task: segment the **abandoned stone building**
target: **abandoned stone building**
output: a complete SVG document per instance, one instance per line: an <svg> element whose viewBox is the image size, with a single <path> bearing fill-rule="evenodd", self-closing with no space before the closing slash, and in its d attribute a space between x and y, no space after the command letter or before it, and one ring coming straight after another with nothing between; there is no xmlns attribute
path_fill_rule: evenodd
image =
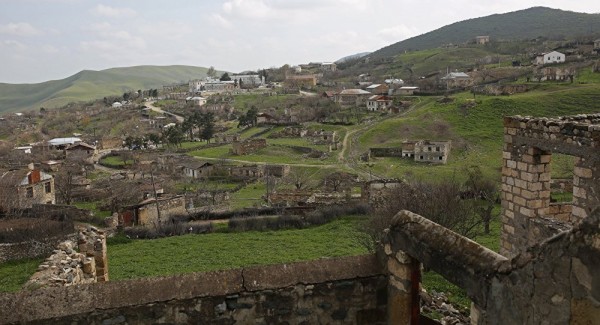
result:
<svg viewBox="0 0 600 325"><path fill-rule="evenodd" d="M261 149L266 147L267 145L266 139L257 138L255 139L248 139L243 141L233 142L232 145L232 153L236 155L245 155L253 153Z"/></svg>
<svg viewBox="0 0 600 325"><path fill-rule="evenodd" d="M125 207L119 216L119 218L124 226L155 226L160 223L168 222L170 217L184 214L186 213L185 204L185 198L182 196L169 197L149 198L137 204L131 206ZM159 216L158 208L161 211Z"/></svg>
<svg viewBox="0 0 600 325"><path fill-rule="evenodd" d="M0 170L0 210L9 211L9 210L30 208L35 204L56 204L56 194L53 176L35 168L32 163L29 168L15 170L5 171Z"/></svg>
<svg viewBox="0 0 600 325"><path fill-rule="evenodd" d="M417 162L422 162L438 164L446 164L451 147L451 141L411 140L403 141L401 147L385 148L370 148L369 153L370 157L399 157L412 159Z"/></svg>
<svg viewBox="0 0 600 325"><path fill-rule="evenodd" d="M419 215L400 210L384 233L376 254L210 272L63 287L55 287L0 294L0 323L106 324L123 323L230 323L241 322L312 324L400 324L433 323L420 313L421 288L420 283L422 267L434 271L464 290L472 302L470 324L600 324L600 206L600 113L552 119L515 116L505 118L502 177L502 245L500 254L488 249ZM567 216L553 216L550 194L552 154L557 153L574 156L572 202L561 203ZM397 186L398 182L372 182L364 188L369 192Z"/></svg>

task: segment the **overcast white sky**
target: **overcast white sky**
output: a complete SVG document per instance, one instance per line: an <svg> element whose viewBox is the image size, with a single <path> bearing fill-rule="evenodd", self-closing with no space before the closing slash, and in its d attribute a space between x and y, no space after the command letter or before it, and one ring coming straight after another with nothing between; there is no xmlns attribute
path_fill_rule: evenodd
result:
<svg viewBox="0 0 600 325"><path fill-rule="evenodd" d="M404 39L424 33L457 21L538 6L543 6L581 12L600 13L600 1L594 0L477 0L417 1L395 0L175 0L164 1L143 0L0 0L0 82L27 83L64 78L84 69L99 70L118 66L183 64L216 68L233 72L314 61L334 61L344 56L377 49Z"/></svg>

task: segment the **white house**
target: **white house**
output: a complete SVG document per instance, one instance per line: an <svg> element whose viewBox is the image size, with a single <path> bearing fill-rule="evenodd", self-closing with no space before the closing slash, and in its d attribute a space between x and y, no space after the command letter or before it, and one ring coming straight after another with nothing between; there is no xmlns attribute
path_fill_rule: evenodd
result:
<svg viewBox="0 0 600 325"><path fill-rule="evenodd" d="M120 108L124 105L122 103L118 102L114 102L112 105L113 108Z"/></svg>
<svg viewBox="0 0 600 325"><path fill-rule="evenodd" d="M195 103L193 104L197 106L202 106L206 104L207 103L207 99L203 97L197 96L193 96L195 97L188 97L187 96L186 101Z"/></svg>
<svg viewBox="0 0 600 325"><path fill-rule="evenodd" d="M367 101L367 110L370 111L384 111L388 109L392 104L393 101L391 97L380 95L374 95L370 97L369 97Z"/></svg>
<svg viewBox="0 0 600 325"><path fill-rule="evenodd" d="M537 65L541 65L554 63L558 63L565 62L565 54L555 51L554 51L546 53L542 53L536 56L535 61L534 63Z"/></svg>

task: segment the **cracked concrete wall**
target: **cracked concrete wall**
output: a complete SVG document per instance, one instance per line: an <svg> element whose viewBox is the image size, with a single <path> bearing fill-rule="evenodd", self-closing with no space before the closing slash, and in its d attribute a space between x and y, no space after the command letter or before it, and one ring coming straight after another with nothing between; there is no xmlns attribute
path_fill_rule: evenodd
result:
<svg viewBox="0 0 600 325"><path fill-rule="evenodd" d="M382 269L374 255L364 255L286 264L164 277L80 285L61 288L48 288L0 295L0 324L20 323L43 324L64 324L81 323L92 324L205 323L229 324L252 321L265 324L278 323L311 324L326 323L385 324L387 296L387 277L382 274Z"/></svg>

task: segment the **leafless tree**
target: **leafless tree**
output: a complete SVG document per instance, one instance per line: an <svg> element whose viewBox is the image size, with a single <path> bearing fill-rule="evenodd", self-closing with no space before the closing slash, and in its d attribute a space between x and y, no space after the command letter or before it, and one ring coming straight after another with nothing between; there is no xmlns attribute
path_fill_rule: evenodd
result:
<svg viewBox="0 0 600 325"><path fill-rule="evenodd" d="M303 168L295 167L297 168L292 168L288 174L283 180L288 184L293 185L296 190L301 190L306 188L309 184L311 180L312 175L307 168Z"/></svg>
<svg viewBox="0 0 600 325"><path fill-rule="evenodd" d="M433 221L462 235L469 237L476 235L477 226L482 222L474 212L473 206L470 200L461 199L461 184L453 177L435 183L413 180L401 185L379 193L377 203L372 206L374 212L366 223L361 229L369 235L371 248L374 243L380 240L384 229L390 226L392 217L402 210L409 210Z"/></svg>

